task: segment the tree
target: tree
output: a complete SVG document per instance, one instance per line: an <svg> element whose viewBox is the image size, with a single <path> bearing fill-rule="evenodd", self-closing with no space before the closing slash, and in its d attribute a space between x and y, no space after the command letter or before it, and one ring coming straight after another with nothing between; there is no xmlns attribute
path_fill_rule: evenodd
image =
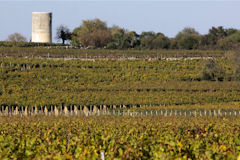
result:
<svg viewBox="0 0 240 160"><path fill-rule="evenodd" d="M87 40L89 44L87 45L93 46L95 48L102 48L106 46L107 46L107 45L111 40L112 42L112 38L111 33L109 30L97 30L89 34L87 34L85 35ZM85 42L84 44L86 44Z"/></svg>
<svg viewBox="0 0 240 160"><path fill-rule="evenodd" d="M116 34L122 34L126 31L124 29L118 26L114 25L110 28L108 29L110 30L112 35L114 36Z"/></svg>
<svg viewBox="0 0 240 160"><path fill-rule="evenodd" d="M181 49L185 49L189 50L193 49L197 49L199 44L199 37L194 35L192 36L186 36L182 37L179 41L178 39L178 48Z"/></svg>
<svg viewBox="0 0 240 160"><path fill-rule="evenodd" d="M176 39L175 38L171 38L170 40L170 44L169 48L172 49L178 49L178 44Z"/></svg>
<svg viewBox="0 0 240 160"><path fill-rule="evenodd" d="M156 35L154 32L150 31L148 32L142 32L142 34L140 36L141 48L146 49L153 49L152 43L153 45L153 40L155 39Z"/></svg>
<svg viewBox="0 0 240 160"><path fill-rule="evenodd" d="M115 45L115 48L120 49L126 49L131 47L131 37L129 34L128 35L126 30L122 30L119 32L117 32L111 36L113 36L113 41Z"/></svg>
<svg viewBox="0 0 240 160"><path fill-rule="evenodd" d="M57 30L56 35L56 39L61 40L62 40L62 44L65 44L66 39L67 40L71 40L72 33L70 31L67 27L68 26L61 25L55 30Z"/></svg>
<svg viewBox="0 0 240 160"><path fill-rule="evenodd" d="M185 27L184 29L177 34L175 38L177 39L175 40L180 40L182 38L188 36L199 36L199 33L193 28L189 27Z"/></svg>
<svg viewBox="0 0 240 160"><path fill-rule="evenodd" d="M211 27L213 28L209 29L209 33L207 35L203 36L202 40L201 41L201 45L206 46L214 46L219 48L218 44L219 40L221 45L223 41L223 39L236 33L237 31L237 30L232 28L226 29L225 29L221 26L217 26L219 27ZM221 46L220 47L221 49Z"/></svg>
<svg viewBox="0 0 240 160"><path fill-rule="evenodd" d="M105 47L112 39L111 32L108 28L105 22L102 21L98 19L93 19L95 20L84 20L80 26L74 29L72 39L72 44L75 45L82 45L83 47L87 47L100 48Z"/></svg>
<svg viewBox="0 0 240 160"><path fill-rule="evenodd" d="M240 31L237 31L231 34L227 37L219 39L217 43L217 47L223 49L234 49L238 48L239 50L240 38Z"/></svg>
<svg viewBox="0 0 240 160"><path fill-rule="evenodd" d="M27 41L26 37L23 36L19 33L12 33L14 34L10 34L7 39L6 41L15 42L26 42Z"/></svg>
<svg viewBox="0 0 240 160"><path fill-rule="evenodd" d="M229 36L236 33L237 31L238 33L238 30L233 28L228 28L230 29L226 29L226 33L228 37Z"/></svg>
<svg viewBox="0 0 240 160"><path fill-rule="evenodd" d="M119 27L115 26L111 28L110 28L112 35L113 39L112 40L107 46L107 48L112 49L121 49L134 48L140 45L139 35L136 32L132 31L125 30Z"/></svg>
<svg viewBox="0 0 240 160"><path fill-rule="evenodd" d="M168 49L170 46L170 42L169 38L165 36L165 35L161 33L157 33L155 39L152 41L153 45L152 43L153 49Z"/></svg>
<svg viewBox="0 0 240 160"><path fill-rule="evenodd" d="M225 30L222 26L218 26L220 27L215 28L217 27L212 27L209 31L209 32L206 36L206 44L209 45L216 45L219 39L223 38L227 36L227 34Z"/></svg>
<svg viewBox="0 0 240 160"><path fill-rule="evenodd" d="M130 44L130 48L134 48L140 45L140 36L134 31L128 31L126 34L127 38L128 37Z"/></svg>
<svg viewBox="0 0 240 160"><path fill-rule="evenodd" d="M156 33L149 31L151 32L143 32L140 36L141 47L147 49L168 49L170 46L170 42L169 38L164 35L165 34L160 33Z"/></svg>
<svg viewBox="0 0 240 160"><path fill-rule="evenodd" d="M107 48L110 49L118 49L122 48L120 47L122 43L123 35L125 34L125 30L124 29L119 27L120 26L113 25L115 26L113 26L110 28L109 29L111 33L113 39L112 40L112 41L107 44Z"/></svg>
<svg viewBox="0 0 240 160"><path fill-rule="evenodd" d="M237 31L227 37L228 38L230 42L235 43L240 43L240 31Z"/></svg>
<svg viewBox="0 0 240 160"><path fill-rule="evenodd" d="M200 36L198 32L193 28L185 27L187 28L185 28L176 35L175 40L176 38L178 48L183 49L196 49L198 46L200 40Z"/></svg>

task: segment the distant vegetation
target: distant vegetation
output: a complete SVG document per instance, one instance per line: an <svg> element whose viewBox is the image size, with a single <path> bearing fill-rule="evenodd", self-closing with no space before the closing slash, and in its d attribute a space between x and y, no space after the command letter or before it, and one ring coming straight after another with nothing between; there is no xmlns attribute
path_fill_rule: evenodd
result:
<svg viewBox="0 0 240 160"><path fill-rule="evenodd" d="M11 42L27 42L27 39L19 33L12 33L14 34L10 34L7 39L6 41Z"/></svg>
<svg viewBox="0 0 240 160"><path fill-rule="evenodd" d="M166 36L162 33L155 33L151 31L143 32L140 34L138 34L134 31L130 31L117 26L108 27L106 23L98 19L93 20L84 20L81 25L73 30L71 38L67 38L72 41L70 42L72 45L79 46L86 48L96 48L119 49L127 49L131 48L140 49L184 49L188 50L197 49L238 49L240 46L240 31L236 29L232 28L225 29L221 26L217 27L212 27L206 35L201 35L193 28L185 28L177 34L174 38L170 38ZM63 28L62 27L62 31L66 30L68 31L67 27Z"/></svg>
<svg viewBox="0 0 240 160"><path fill-rule="evenodd" d="M59 41L61 41L63 46L66 42L72 46L83 48L94 49L136 49L141 50L145 49L150 50L167 49L165 50L173 49L178 50L182 49L187 50L217 50L221 49L226 50L240 49L240 30L232 28L223 28L222 26L214 27L210 28L207 34L203 35L199 34L194 28L187 27L180 31L174 38L170 38L160 32L156 33L152 31L145 31L139 34L134 31L130 31L125 29L118 26L114 26L108 27L106 22L102 21L99 19L95 19L91 20L83 20L81 25L75 28L71 31L67 26L63 25L58 26L56 30L56 34L55 38ZM26 38L18 33L14 33L8 37L7 41L14 42L14 45L17 45L16 42L27 42ZM36 43L32 43L29 45L24 45L25 47L36 46ZM4 42L0 42L0 46L3 46ZM56 44L47 44L51 46Z"/></svg>

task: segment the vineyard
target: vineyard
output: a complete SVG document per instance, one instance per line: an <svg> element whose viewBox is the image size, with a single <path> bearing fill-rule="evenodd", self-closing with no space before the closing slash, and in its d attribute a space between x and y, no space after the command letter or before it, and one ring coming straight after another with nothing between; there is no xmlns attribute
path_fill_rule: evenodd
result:
<svg viewBox="0 0 240 160"><path fill-rule="evenodd" d="M99 60L93 61L71 60L53 60L10 58L0 58L0 106L49 106L76 105L81 106L88 105L119 105L136 106L144 105L151 106L159 106L191 104L201 104L231 102L238 102L240 99L240 82L236 81L225 81L221 82L215 81L200 81L202 64L207 60L202 59L198 60L178 60L174 61L162 60L127 60L123 61L117 60ZM229 62L224 59L217 59L226 70L226 75L231 75L233 71Z"/></svg>
<svg viewBox="0 0 240 160"><path fill-rule="evenodd" d="M145 58L145 53L141 51L140 58L116 58L118 54L122 55L122 51L98 58L96 52L87 54L93 56L84 58L77 52L74 58L74 49L68 51L72 58L64 59L58 58L67 56L62 53L55 54L51 52L56 50L49 49L50 57L45 59L49 55L40 53L31 57L31 52L36 53L38 48L26 48L28 58L21 58L14 48L10 51L1 46L0 72L0 159L235 159L240 158L240 132L239 127L240 123L240 81L232 79L234 72L234 66L228 59L223 57L224 52L212 53L212 57L200 58L205 52L197 53L197 58L178 58L183 56L175 56L170 59L158 57L151 51L155 58ZM205 64L213 58L225 73L214 76L221 76L221 80L206 80L202 79ZM162 57L171 57L170 51ZM4 55L5 50L9 57ZM132 53L125 57L131 57ZM190 50L186 55L191 54Z"/></svg>
<svg viewBox="0 0 240 160"><path fill-rule="evenodd" d="M35 58L39 57L44 58L71 58L94 59L103 59L105 58L110 59L129 58L144 59L153 58L176 57L208 57L206 56L215 57L222 57L226 54L226 51L220 50L205 50L207 51L199 50L138 50L134 49L122 50L97 49L74 49L66 46L62 48L62 47L53 46L49 47L42 47L44 46L39 47L35 46L36 47L27 46L23 47L15 46L1 46L1 42L0 44L0 56L3 57L7 56L16 57L22 57ZM232 51L227 51L227 52L231 52Z"/></svg>
<svg viewBox="0 0 240 160"><path fill-rule="evenodd" d="M93 116L89 117L81 116L60 117L44 116L35 116L31 117L0 117L0 147L0 159L100 159L101 155L106 159L236 159L240 154L240 138L239 118L225 117L210 117L206 118L184 117L173 117L148 116L134 117L126 116L122 117L108 116Z"/></svg>

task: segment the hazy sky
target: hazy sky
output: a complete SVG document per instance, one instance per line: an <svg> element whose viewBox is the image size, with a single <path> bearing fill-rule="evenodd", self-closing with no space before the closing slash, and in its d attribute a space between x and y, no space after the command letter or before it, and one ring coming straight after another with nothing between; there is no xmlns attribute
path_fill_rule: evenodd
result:
<svg viewBox="0 0 240 160"><path fill-rule="evenodd" d="M41 12L49 11L53 13L53 37L54 41L56 27L62 24L66 25L71 29L77 27L81 24L82 20L89 19L99 18L104 21L110 26L114 24L129 30L134 30L140 33L143 31L148 31L161 32L170 37L174 37L177 33L185 27L193 27L202 34L206 34L211 26L223 26L228 28L231 27L240 29L240 1L179 1L181 0L173 1L143 1L145 0L137 1L121 1L113 0L103 1L99 0L93 1L59 1L55 0L49 1L24 1L16 0L4 1L0 0L0 41L6 39L9 34L16 32L18 32L25 36L29 39L31 35L31 21L32 12Z"/></svg>

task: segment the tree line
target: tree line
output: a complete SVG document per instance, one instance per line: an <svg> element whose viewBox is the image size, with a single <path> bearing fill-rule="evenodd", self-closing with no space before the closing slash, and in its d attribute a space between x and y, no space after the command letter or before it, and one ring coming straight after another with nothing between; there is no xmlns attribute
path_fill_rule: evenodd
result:
<svg viewBox="0 0 240 160"><path fill-rule="evenodd" d="M160 32L156 33L152 31L143 32L139 34L134 31L130 31L115 25L110 27L108 27L106 22L102 21L99 19L94 19L92 20L83 20L81 25L77 27L71 31L67 26L63 25L58 26L56 30L56 39L62 41L62 44L65 44L67 40L71 45L86 48L90 48L95 49L95 48L118 49L128 49L132 48L137 49L184 49L188 50L197 49L236 49L240 48L240 30L232 28L225 28L221 26L215 27L210 28L207 34L202 35L193 28L189 27L185 28L177 34L174 38L170 38ZM26 38L20 36L22 35L10 35L7 41L18 41L19 39L22 41L26 41Z"/></svg>
<svg viewBox="0 0 240 160"><path fill-rule="evenodd" d="M130 31L117 26L108 27L107 24L99 19L95 19L91 20L83 20L82 24L71 32L69 30L67 27L61 25L61 26L57 28L57 38L62 40L63 44L66 40L70 40L72 45L80 46L86 48L97 48L120 49L127 49L131 48L142 49L189 49L187 50L196 49L231 49L240 47L240 31L236 29L232 28L226 29L221 26L217 27L212 27L207 34L203 35L199 34L194 28L187 27L178 33L174 38L170 38L166 36L162 33L156 33L151 31L145 32L138 34L134 31Z"/></svg>

